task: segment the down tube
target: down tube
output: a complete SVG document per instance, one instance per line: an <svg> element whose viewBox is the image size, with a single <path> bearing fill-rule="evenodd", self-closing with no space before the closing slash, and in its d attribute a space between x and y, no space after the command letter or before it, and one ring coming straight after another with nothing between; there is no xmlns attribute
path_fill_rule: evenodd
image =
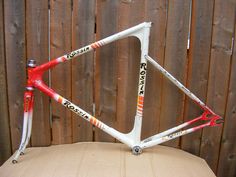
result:
<svg viewBox="0 0 236 177"><path fill-rule="evenodd" d="M134 144L131 139L128 138L127 135L124 134L119 132L116 130L108 126L85 111L68 100L59 95L60 94L55 93L54 94L52 97L53 99L61 104L67 108L81 117L89 122L102 130L115 138L121 142L132 148L134 145Z"/></svg>

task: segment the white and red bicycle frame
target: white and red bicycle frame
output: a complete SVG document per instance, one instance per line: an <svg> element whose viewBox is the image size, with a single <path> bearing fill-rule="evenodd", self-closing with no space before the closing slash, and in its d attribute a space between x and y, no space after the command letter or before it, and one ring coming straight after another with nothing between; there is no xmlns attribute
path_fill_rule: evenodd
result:
<svg viewBox="0 0 236 177"><path fill-rule="evenodd" d="M37 66L35 60L29 60L27 67L28 74L27 85L24 97L24 109L23 130L21 142L18 150L15 154L14 158L12 162L16 163L20 155L23 154L31 136L32 125L33 107L34 94L32 93L35 87L53 99L89 122L128 146L132 149L133 154L140 154L144 148L147 148L176 138L190 133L208 126L215 126L221 124L223 121L221 117L216 114L182 84L177 80L153 59L148 54L149 37L151 22L145 22L138 25L115 34L79 49L41 65ZM133 36L138 38L141 44L141 56L139 77L138 88L137 103L135 119L133 128L131 132L127 134L122 133L109 126L97 119L93 116L54 91L45 84L42 79L43 73L59 64L98 48L102 46L130 36ZM149 62L167 78L179 88L203 110L203 114L198 117L184 123L175 127L155 135L141 141L141 132L143 112L143 107L145 92L145 87L147 67L147 62ZM180 130L200 120L206 121L202 124L188 129Z"/></svg>

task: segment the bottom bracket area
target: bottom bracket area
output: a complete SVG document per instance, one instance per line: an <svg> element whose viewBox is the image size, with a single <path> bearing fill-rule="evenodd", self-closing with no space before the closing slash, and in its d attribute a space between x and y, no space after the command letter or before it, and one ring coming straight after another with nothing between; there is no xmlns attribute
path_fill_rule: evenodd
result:
<svg viewBox="0 0 236 177"><path fill-rule="evenodd" d="M135 146L132 148L132 152L134 155L138 155L142 153L142 148L139 146Z"/></svg>

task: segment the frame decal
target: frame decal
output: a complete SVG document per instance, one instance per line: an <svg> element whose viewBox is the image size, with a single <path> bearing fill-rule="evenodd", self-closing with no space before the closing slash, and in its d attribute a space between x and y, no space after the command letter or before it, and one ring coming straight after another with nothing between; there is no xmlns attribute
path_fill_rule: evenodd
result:
<svg viewBox="0 0 236 177"><path fill-rule="evenodd" d="M139 95L143 95L144 97L144 90L146 77L147 65L147 63L141 63L140 66L140 72L139 77L140 75L139 80Z"/></svg>
<svg viewBox="0 0 236 177"><path fill-rule="evenodd" d="M87 113L81 109L77 106L67 100L64 100L62 104L67 108L69 109L83 118L89 120L89 116L88 113Z"/></svg>
<svg viewBox="0 0 236 177"><path fill-rule="evenodd" d="M78 50L72 52L68 54L67 55L67 59L72 59L73 57L81 55L89 51L90 50L90 46L85 46L87 47L84 47Z"/></svg>

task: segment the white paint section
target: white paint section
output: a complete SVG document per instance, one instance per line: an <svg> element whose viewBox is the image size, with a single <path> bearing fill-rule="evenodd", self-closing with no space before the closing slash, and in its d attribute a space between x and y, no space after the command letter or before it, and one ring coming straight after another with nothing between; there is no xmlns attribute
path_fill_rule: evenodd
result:
<svg viewBox="0 0 236 177"><path fill-rule="evenodd" d="M140 144L141 148L146 148L150 147L166 142L170 140L175 139L179 137L190 133L194 131L194 129L192 128L189 129L181 131L175 133L160 137L156 139L154 139L150 141L146 142L142 142L141 146Z"/></svg>
<svg viewBox="0 0 236 177"><path fill-rule="evenodd" d="M21 152L25 153L24 152L30 140L31 135L32 131L32 122L33 114L33 110L30 110L29 112L28 119L27 132L26 139L21 151Z"/></svg>
<svg viewBox="0 0 236 177"><path fill-rule="evenodd" d="M23 152L27 137L28 131L27 132L29 122L28 120L30 112L24 112L23 124L23 128L22 133L21 142L19 146L19 148L15 154L13 160L13 161L17 161L21 153L22 152Z"/></svg>
<svg viewBox="0 0 236 177"><path fill-rule="evenodd" d="M66 55L65 56L66 59L69 60L75 57L79 56L88 52L94 49L90 46L92 45L88 45L86 46L81 48L73 51L69 53Z"/></svg>
<svg viewBox="0 0 236 177"><path fill-rule="evenodd" d="M160 133L150 137L142 141L142 143L143 143L153 140L158 139L162 137L166 136L183 128L189 125L188 123L184 123L180 125L172 128Z"/></svg>
<svg viewBox="0 0 236 177"><path fill-rule="evenodd" d="M56 59L58 63L60 63L64 61L64 57L66 60L66 55L65 55L63 56L62 56Z"/></svg>
<svg viewBox="0 0 236 177"><path fill-rule="evenodd" d="M53 99L58 102L58 101L60 97L60 95L55 93Z"/></svg>
<svg viewBox="0 0 236 177"><path fill-rule="evenodd" d="M96 42L95 43L98 43L100 44L99 48L100 47L103 45L108 44L117 40L128 37L129 36L138 36L138 34L142 34L142 30L146 28L149 29L151 26L151 22L145 22L125 30L115 34L103 39ZM75 50L71 52L66 55L65 56L66 59L69 60L73 58L81 55L93 50L94 48L92 46L94 43L92 44L88 45L79 49ZM148 41L146 41L145 42L148 46ZM143 39L142 41L144 41ZM59 58L61 58L60 56Z"/></svg>

